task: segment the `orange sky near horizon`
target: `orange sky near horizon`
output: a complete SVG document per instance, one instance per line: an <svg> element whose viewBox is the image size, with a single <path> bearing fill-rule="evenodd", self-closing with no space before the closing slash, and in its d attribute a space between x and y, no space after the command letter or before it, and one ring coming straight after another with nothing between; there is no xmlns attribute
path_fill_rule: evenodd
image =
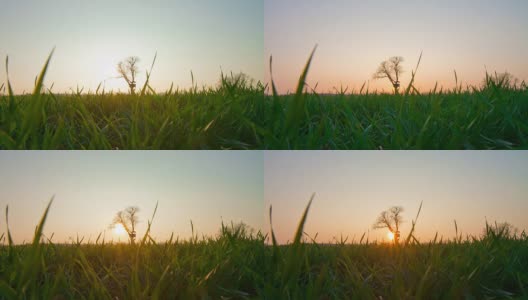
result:
<svg viewBox="0 0 528 300"><path fill-rule="evenodd" d="M521 81L528 81L528 19L524 16L528 8L528 2L519 0L505 1L457 1L451 0L439 2L423 1L419 2L413 1L397 2L385 0L364 1L344 0L317 1L313 0L270 0L265 2L265 54L267 59L273 55L273 77L279 93L294 92L302 70L313 47L318 45L308 77L307 82L312 88L318 83L317 92L322 93L335 92L341 85L357 92L366 81L371 90L391 92L391 83L386 79L375 80L371 77L381 62L392 56L401 56L405 58L402 85L407 85L422 50L423 58L414 84L420 91L430 91L437 82L439 87L450 88L455 86L455 69L462 85L479 85L485 76L486 68L490 72L509 72ZM267 67L265 80L269 83L270 73Z"/></svg>
<svg viewBox="0 0 528 300"><path fill-rule="evenodd" d="M2 212L0 234L6 233L4 209L9 205L9 227L15 243L30 242L34 234L34 230L51 198L55 196L44 228L45 237L53 237L54 243L68 243L84 236L84 242L94 242L100 232L107 242L112 240L126 242L128 238L109 227L117 212L131 206L138 206L140 222L137 228L138 237L143 235L158 202L158 209L152 224L151 234L158 242L166 241L173 232L175 238L186 239L191 236L191 219L196 235L215 236L219 231L222 222L243 222L256 230L263 230L263 157L261 151L246 151L238 153L233 151L66 151L0 151L0 208Z"/></svg>
<svg viewBox="0 0 528 300"><path fill-rule="evenodd" d="M528 221L524 215L528 209L526 177L528 179L528 156L522 151L387 151L383 152L369 151L265 151L264 156L264 196L266 208L273 207L273 228L278 241L282 244L292 240L303 212L312 194L315 193L304 230L311 237L317 236L317 242L331 243L348 236L350 241L358 242L365 232L369 240L388 241L386 229L374 230L372 226L380 212L394 206L402 206L404 210L401 235L406 236L423 200L423 206L416 227L415 234L420 241L429 241L437 234L445 239L455 237L455 219L461 234L479 236L485 227L485 222L509 222L521 231L528 230Z"/></svg>

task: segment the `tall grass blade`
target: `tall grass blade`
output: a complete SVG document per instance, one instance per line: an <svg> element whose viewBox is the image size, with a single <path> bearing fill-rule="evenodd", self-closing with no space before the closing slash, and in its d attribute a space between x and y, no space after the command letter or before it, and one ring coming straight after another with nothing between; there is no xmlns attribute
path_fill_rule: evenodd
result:
<svg viewBox="0 0 528 300"><path fill-rule="evenodd" d="M46 207L45 211L37 227L34 238L32 244L34 245L32 246L37 246L39 244L42 234L44 227L49 211L50 207L53 202L54 198L54 196L53 196Z"/></svg>
<svg viewBox="0 0 528 300"><path fill-rule="evenodd" d="M307 205L300 221L297 228L293 241L293 245L297 245L301 244L301 240L303 235L305 223L306 223L308 213L313 200L315 196L315 192L311 197Z"/></svg>
<svg viewBox="0 0 528 300"><path fill-rule="evenodd" d="M407 246L411 240L412 237L416 242L416 240L413 235L415 228L415 226L421 211L423 203L423 201L421 201L417 214L415 218L412 222L412 227L405 241L405 245Z"/></svg>
<svg viewBox="0 0 528 300"><path fill-rule="evenodd" d="M148 86L150 88L149 84L149 80L152 73L153 68L156 61L157 55L157 50L156 52L152 62L150 69L147 73L146 71L146 80L141 91L140 95L143 96L144 96Z"/></svg>
<svg viewBox="0 0 528 300"><path fill-rule="evenodd" d="M294 98L290 103L288 107L287 111L284 136L291 139L295 137L299 128L298 128L300 124L305 113L305 100L303 94L304 87L306 82L307 74L308 74L313 57L317 48L317 44L312 51L310 55L302 73L299 79Z"/></svg>
<svg viewBox="0 0 528 300"><path fill-rule="evenodd" d="M269 210L270 228L270 232L272 240L272 244L275 248L278 245L275 234L273 229L272 220L272 208L271 204Z"/></svg>
<svg viewBox="0 0 528 300"><path fill-rule="evenodd" d="M272 68L273 62L273 58L274 57L270 56L269 64L270 72L270 77L272 89L272 94L275 100L278 96L278 94L275 83L274 84L273 73L273 66Z"/></svg>
<svg viewBox="0 0 528 300"><path fill-rule="evenodd" d="M405 94L408 95L409 95L410 91L413 86L416 74L420 64L422 58L423 52L424 51L422 51L419 57L415 70L412 71L412 75L411 80L406 90Z"/></svg>
<svg viewBox="0 0 528 300"><path fill-rule="evenodd" d="M40 95L42 88L45 76L48 69L49 63L55 50L55 48L53 48L46 61L36 82L35 87L33 92L33 96L35 96Z"/></svg>
<svg viewBox="0 0 528 300"><path fill-rule="evenodd" d="M9 210L7 205L6 208L5 212L6 222L6 228L8 240L8 245L10 250L11 249L13 244L13 240L10 231L8 217L8 212Z"/></svg>
<svg viewBox="0 0 528 300"><path fill-rule="evenodd" d="M10 113L13 113L15 109L15 102L14 93L12 87L10 83L9 76L9 59L7 55L6 58L5 62L6 68L6 77L8 93L9 101L9 109Z"/></svg>
<svg viewBox="0 0 528 300"><path fill-rule="evenodd" d="M158 202L156 202L156 205L151 218L148 222L147 229L142 239L141 244L142 245L144 245L150 233L151 225L156 214L158 206ZM139 255L139 252L138 253Z"/></svg>
<svg viewBox="0 0 528 300"><path fill-rule="evenodd" d="M361 95L367 83L366 80L361 87L359 94Z"/></svg>

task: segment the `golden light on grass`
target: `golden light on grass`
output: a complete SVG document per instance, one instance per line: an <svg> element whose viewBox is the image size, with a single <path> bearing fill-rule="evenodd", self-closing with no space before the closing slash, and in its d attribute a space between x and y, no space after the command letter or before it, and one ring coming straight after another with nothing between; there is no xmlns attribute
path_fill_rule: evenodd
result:
<svg viewBox="0 0 528 300"><path fill-rule="evenodd" d="M117 224L113 227L113 231L115 235L119 235L119 236L127 234L126 233L126 231L123 225L119 223Z"/></svg>
<svg viewBox="0 0 528 300"><path fill-rule="evenodd" d="M387 233L387 236L389 240L389 241L393 241L394 239L394 233L390 231Z"/></svg>

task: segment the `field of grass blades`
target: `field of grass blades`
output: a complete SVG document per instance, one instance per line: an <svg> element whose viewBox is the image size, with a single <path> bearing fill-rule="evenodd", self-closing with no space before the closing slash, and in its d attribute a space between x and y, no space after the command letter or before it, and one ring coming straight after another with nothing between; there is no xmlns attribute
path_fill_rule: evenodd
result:
<svg viewBox="0 0 528 300"><path fill-rule="evenodd" d="M34 239L30 244L14 245L10 230L0 237L0 299L222 299L246 299L253 298L259 293L258 284L265 281L262 271L267 251L264 245L265 237L260 232L254 233L247 228L230 224L223 224L215 237L200 236L194 232L192 238L183 240L173 236L168 240L163 242L155 241L150 235L151 218L146 232L136 244L115 243L106 241L103 235L99 235L95 241L85 241L82 237L65 245L52 242L53 236L45 235L43 231L51 201L36 229ZM6 208L6 219L9 212Z"/></svg>
<svg viewBox="0 0 528 300"><path fill-rule="evenodd" d="M99 86L95 92L83 92L82 88L67 94L54 94L51 89L42 87L51 57L51 53L36 83L33 94L14 95L9 79L0 89L0 149L193 149L241 149L256 148L257 136L250 120L257 119L264 109L264 87L259 83L254 84L222 73L218 87L199 87L193 82L193 87L185 90L172 87L164 93L156 93L147 80L139 93L135 95L107 92Z"/></svg>
<svg viewBox="0 0 528 300"><path fill-rule="evenodd" d="M357 91L347 92L347 88L336 89L336 94L320 94L316 92L317 84L313 88L305 84L314 55L314 48L301 74L295 93L284 95L279 94L273 78L272 63L270 58L271 87L266 89L266 114L259 126L264 147L268 149L463 149L528 149L528 86L525 82L517 83L509 81L496 74L486 74L481 87L469 86L463 87L456 76L456 87L448 90L436 86L430 91L420 93L414 86L419 62L413 71L411 81L401 94L397 95L370 91L366 83Z"/></svg>
<svg viewBox="0 0 528 300"><path fill-rule="evenodd" d="M55 244L52 236L44 235L44 227L50 205L36 228L33 242L15 246L12 239L6 207L7 231L0 238L0 299L272 299L525 299L528 295L528 237L526 233L513 234L502 231L498 226L488 223L480 236L465 235L456 228L456 237L448 239L437 237L425 243L414 236L414 225L399 245L370 241L363 235L359 241L349 241L345 238L332 244L319 243L303 231L308 219L311 200L304 212L291 242L279 245L272 226L269 234L253 233L242 227L223 224L216 237L200 237L195 232L188 241L172 237L166 242L155 241L150 235L153 216L148 223L148 230L135 245L108 242L100 234L95 241L84 241L83 237L66 244ZM270 224L273 212L270 206Z"/></svg>
<svg viewBox="0 0 528 300"><path fill-rule="evenodd" d="M481 236L464 235L456 229L456 237L449 239L437 237L428 242L421 242L414 235L414 228L419 225L415 219L411 230L399 245L369 241L364 234L359 241L348 241L344 237L332 244L317 243L317 236L311 237L304 233L304 227L308 219L311 199L302 216L292 241L286 244L277 243L272 227L268 239L273 267L263 288L263 299L526 299L528 295L528 235L524 232L517 234L507 233L495 224L486 224ZM270 222L273 213L270 207Z"/></svg>
<svg viewBox="0 0 528 300"><path fill-rule="evenodd" d="M457 87L449 90L436 87L427 93L418 91L414 86L416 69L409 85L398 95L370 91L366 84L357 92L347 93L345 88L334 94L320 94L306 84L311 62L314 58L315 48L301 74L295 93L280 95L272 78L269 85L236 80L231 76L222 74L219 86L198 88L195 83L190 89L176 89L171 86L169 90L157 93L147 81L136 95L107 92L99 87L95 92L83 92L82 88L67 94L53 94L52 87L44 88L44 78L50 62L50 56L37 80L32 94L14 95L9 79L0 88L0 149L283 149L528 149L528 87L525 82L518 84L505 81L496 74L487 74L482 87L463 86L457 82Z"/></svg>

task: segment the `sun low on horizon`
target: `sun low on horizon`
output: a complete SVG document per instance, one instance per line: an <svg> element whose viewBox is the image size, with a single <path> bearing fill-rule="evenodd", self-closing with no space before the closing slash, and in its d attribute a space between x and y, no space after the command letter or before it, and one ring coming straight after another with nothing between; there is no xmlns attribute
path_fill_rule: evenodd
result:
<svg viewBox="0 0 528 300"><path fill-rule="evenodd" d="M115 224L113 228L113 234L120 237L125 236L127 233L123 224L119 223L117 224Z"/></svg>
<svg viewBox="0 0 528 300"><path fill-rule="evenodd" d="M137 84L143 84L157 52L157 57L149 82L156 91L163 92L171 87L190 88L193 82L197 87L217 85L221 72L245 73L256 81L262 81L264 72L263 65L263 5L261 1L228 0L220 2L211 0L203 1L176 1L158 0L150 2L117 0L113 1L65 1L7 0L0 11L0 38L2 42L0 49L1 65L0 82L6 82L5 59L9 55L9 79L16 94L33 91L34 80L41 70L51 50L55 48L45 80L45 86L56 93L68 93L79 90L94 92L99 86L107 91L127 92L126 82L118 77L116 67L119 62L131 56L140 57Z"/></svg>
<svg viewBox="0 0 528 300"><path fill-rule="evenodd" d="M393 232L389 231L387 233L387 238L389 241L393 241L395 236Z"/></svg>
<svg viewBox="0 0 528 300"><path fill-rule="evenodd" d="M316 237L318 243L338 243L343 240L353 244L367 241L390 242L402 241L407 238L415 221L414 236L420 241L453 239L455 235L481 237L487 222L492 226L506 223L519 233L528 230L528 225L524 213L528 208L526 198L528 191L525 180L528 176L528 157L523 152L493 151L470 152L458 151L390 151L386 152L360 151L271 151L265 153L265 207L273 207L272 216L274 233L279 243L291 242L303 213L312 194L313 198L306 220L304 231L307 237ZM387 226L377 221L385 211L391 222L391 210L397 206L400 216L399 226Z"/></svg>
<svg viewBox="0 0 528 300"><path fill-rule="evenodd" d="M0 192L0 207L4 210L8 207L9 229L15 243L26 243L32 240L35 228L52 198L44 229L44 235L56 243L67 243L81 238L83 242L107 241L128 241L129 233L123 224L115 221L118 213L130 207L137 207L137 222L134 230L138 239L145 234L148 224L152 222L150 235L158 241L165 241L173 234L181 240L189 238L193 234L216 237L223 222L244 223L257 232L263 229L262 156L259 151L242 153L209 151L181 152L132 151L116 152L70 152L54 151L35 153L21 151L5 152L0 158L0 181L2 185ZM4 225L0 230L0 236L7 233ZM6 222L2 213L2 223Z"/></svg>

